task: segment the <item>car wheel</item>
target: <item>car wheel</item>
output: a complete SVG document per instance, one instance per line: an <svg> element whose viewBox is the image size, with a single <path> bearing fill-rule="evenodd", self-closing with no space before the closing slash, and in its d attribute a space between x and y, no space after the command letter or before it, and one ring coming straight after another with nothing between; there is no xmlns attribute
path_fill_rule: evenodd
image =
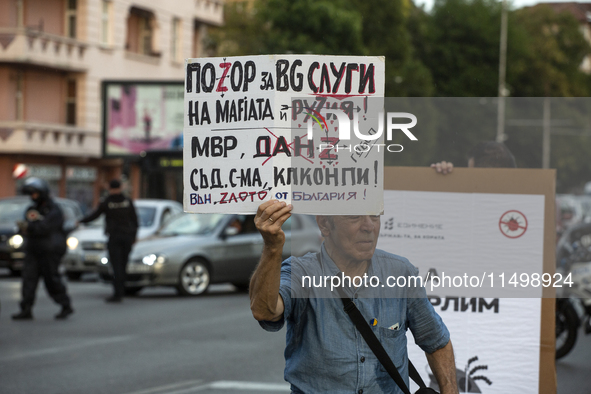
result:
<svg viewBox="0 0 591 394"><path fill-rule="evenodd" d="M80 272L66 272L66 275L69 280L71 280L76 281L81 279L82 273Z"/></svg>
<svg viewBox="0 0 591 394"><path fill-rule="evenodd" d="M179 281L177 288L179 294L189 296L199 295L207 291L210 283L210 275L209 270L204 260L200 259L192 259L186 262L179 273Z"/></svg>
<svg viewBox="0 0 591 394"><path fill-rule="evenodd" d="M138 294L143 288L143 286L137 286L135 287L125 287L124 290L124 294L127 296L134 296Z"/></svg>

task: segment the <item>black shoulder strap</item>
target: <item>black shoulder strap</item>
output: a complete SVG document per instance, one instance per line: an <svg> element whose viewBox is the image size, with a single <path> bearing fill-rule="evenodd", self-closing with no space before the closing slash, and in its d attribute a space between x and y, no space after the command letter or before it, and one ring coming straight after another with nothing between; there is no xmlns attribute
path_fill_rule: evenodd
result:
<svg viewBox="0 0 591 394"><path fill-rule="evenodd" d="M409 390L394 364L381 344L371 328L359 310L350 298L346 295L341 287L336 287L344 306L344 310L350 318L372 351L395 382L405 394L410 394ZM413 381L418 384L420 388L426 388L425 384L415 367L410 360L408 360L409 370L409 375ZM317 252L317 258L320 262L320 254Z"/></svg>

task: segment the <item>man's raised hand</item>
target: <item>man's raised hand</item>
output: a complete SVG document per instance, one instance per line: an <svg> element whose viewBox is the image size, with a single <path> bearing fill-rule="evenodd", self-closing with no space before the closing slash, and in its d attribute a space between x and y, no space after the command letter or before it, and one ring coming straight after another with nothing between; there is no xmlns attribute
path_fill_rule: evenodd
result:
<svg viewBox="0 0 591 394"><path fill-rule="evenodd" d="M254 221L257 228L263 237L266 246L273 247L283 247L285 240L285 235L281 227L291 215L292 205L288 205L284 202L281 202L277 200L270 200L260 205L257 211Z"/></svg>
<svg viewBox="0 0 591 394"><path fill-rule="evenodd" d="M436 163L430 165L430 167L435 169L437 173L446 174L451 173L453 170L453 163L444 161Z"/></svg>

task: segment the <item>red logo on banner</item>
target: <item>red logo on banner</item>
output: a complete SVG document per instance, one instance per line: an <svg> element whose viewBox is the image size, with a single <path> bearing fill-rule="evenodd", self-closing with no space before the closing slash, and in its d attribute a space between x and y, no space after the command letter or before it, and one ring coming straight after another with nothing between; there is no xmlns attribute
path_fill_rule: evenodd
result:
<svg viewBox="0 0 591 394"><path fill-rule="evenodd" d="M502 233L507 237L513 239L521 237L527 230L528 224L527 220L524 214L516 210L511 210L504 213L501 217L499 221L499 228Z"/></svg>

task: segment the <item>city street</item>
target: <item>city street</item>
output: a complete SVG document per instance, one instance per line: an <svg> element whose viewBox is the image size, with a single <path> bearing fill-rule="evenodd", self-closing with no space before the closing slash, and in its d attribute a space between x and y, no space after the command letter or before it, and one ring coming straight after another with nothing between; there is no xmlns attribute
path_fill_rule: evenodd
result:
<svg viewBox="0 0 591 394"><path fill-rule="evenodd" d="M17 309L21 279L8 277L8 272L0 271L0 392L4 394L64 393L147 394L180 394L203 393L225 394L254 393L287 393L290 389L283 379L285 331L273 334L261 330L250 314L248 296L235 290L231 285L214 286L206 296L194 298L178 297L173 289L146 289L136 297L126 298L122 304L106 304L103 299L111 293L108 286L85 277L83 281L67 283L76 312L68 321L54 321L53 316L60 309L48 299L44 287L40 283L34 321L14 322L9 318ZM591 338L581 333L574 351L557 364L559 394L575 393L584 394L591 393L588 383L591 365L588 355L591 348Z"/></svg>
<svg viewBox="0 0 591 394"><path fill-rule="evenodd" d="M69 282L68 287L76 313L66 321L56 321L52 316L60 310L47 296L43 284L39 285L33 321L13 322L9 316L16 311L20 288L20 278L9 278L6 273L0 272L0 392L4 394L65 393L145 394L238 393L289 393L289 387L283 380L285 331L273 334L260 329L250 313L248 294L236 292L232 286L214 286L208 295L196 298L178 297L173 289L146 289L138 297L128 298L121 304L106 304L103 299L112 291L108 286L97 282Z"/></svg>
<svg viewBox="0 0 591 394"><path fill-rule="evenodd" d="M591 360L589 356L591 348L591 335L585 335L584 331L580 329L578 335L577 342L574 349L566 356L557 362L558 394L566 394L570 393L585 394L591 394L591 388L589 376L591 376Z"/></svg>

